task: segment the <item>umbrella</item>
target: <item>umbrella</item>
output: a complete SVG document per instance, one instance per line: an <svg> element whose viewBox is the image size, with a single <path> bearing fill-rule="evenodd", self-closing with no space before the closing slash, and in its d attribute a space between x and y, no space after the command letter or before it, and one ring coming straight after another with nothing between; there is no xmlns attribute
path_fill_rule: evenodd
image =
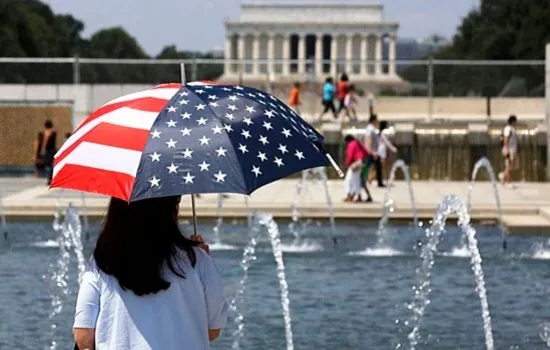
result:
<svg viewBox="0 0 550 350"><path fill-rule="evenodd" d="M325 166L334 161L324 153L322 136L291 109L275 97L255 88L230 85L217 85L210 81L185 84L163 84L148 90L123 96L107 103L92 113L75 131L56 154L51 188L64 188L102 194L122 199L129 202L150 198L190 194L192 199L195 230L196 220L193 194L206 193L236 193L248 195L260 187L299 171L315 167Z"/></svg>

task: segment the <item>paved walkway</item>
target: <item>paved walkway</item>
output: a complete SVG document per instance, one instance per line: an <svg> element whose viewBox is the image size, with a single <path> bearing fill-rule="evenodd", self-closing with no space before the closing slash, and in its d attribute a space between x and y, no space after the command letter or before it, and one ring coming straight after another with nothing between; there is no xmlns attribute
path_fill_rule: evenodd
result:
<svg viewBox="0 0 550 350"><path fill-rule="evenodd" d="M10 220L41 219L50 218L55 210L57 197L63 206L71 202L80 207L85 199L88 215L93 218L99 218L104 214L108 199L102 196L88 194L83 197L80 193L72 191L63 191L62 197L60 190L48 190L43 181L32 178L0 178L0 195L5 213ZM542 183L518 183L515 189L498 186L504 222L513 233L550 235L550 184ZM246 217L250 209L271 212L276 218L292 218L292 205L295 200L298 179L287 179L270 184L256 191L248 200L243 195L231 195L223 202L222 215L228 217ZM412 183L418 215L422 220L432 218L438 205L445 196L454 194L466 201L468 192L468 182L428 181L417 181ZM371 188L375 203L343 203L343 181L333 180L328 182L327 187L332 198L334 215L337 219L356 220L379 220L386 189ZM298 202L300 216L322 219L328 218L327 201L323 183L319 180L311 180L306 183ZM492 185L487 182L477 182L474 186L472 196L472 218L477 221L495 222L499 219ZM412 220L413 212L406 182L397 182L391 189L391 197L394 201L394 211L391 219L402 220ZM218 195L203 195L197 202L199 216L209 218L217 217ZM181 214L184 218L191 215L190 206L185 206L184 196Z"/></svg>

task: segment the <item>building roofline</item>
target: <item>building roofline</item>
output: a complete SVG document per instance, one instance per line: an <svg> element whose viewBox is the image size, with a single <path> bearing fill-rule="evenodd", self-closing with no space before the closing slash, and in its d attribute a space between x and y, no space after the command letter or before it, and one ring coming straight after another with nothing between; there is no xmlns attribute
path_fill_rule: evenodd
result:
<svg viewBox="0 0 550 350"><path fill-rule="evenodd" d="M257 2L245 1L240 4L241 8L245 8L250 7L254 8L259 7L268 7L291 8L308 8L312 7L329 8L335 7L354 8L376 8L383 9L384 5L376 3L367 4L355 3L351 2L349 3L336 1L332 2L314 3L303 3L281 2Z"/></svg>
<svg viewBox="0 0 550 350"><path fill-rule="evenodd" d="M386 26L399 27L399 22L392 21L372 22L351 22L347 21L337 22L278 22L264 22L260 21L256 22L251 21L229 20L225 20L224 23L227 26L252 25L280 26L305 26L312 25L310 26L329 25L339 25L351 27L358 26L356 27L373 26L378 26L382 25Z"/></svg>

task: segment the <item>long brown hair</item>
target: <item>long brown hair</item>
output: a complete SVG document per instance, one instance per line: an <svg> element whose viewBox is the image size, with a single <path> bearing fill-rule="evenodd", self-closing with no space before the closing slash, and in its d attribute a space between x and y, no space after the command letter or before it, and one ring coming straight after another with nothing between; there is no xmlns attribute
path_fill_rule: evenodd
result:
<svg viewBox="0 0 550 350"><path fill-rule="evenodd" d="M193 266L195 266L196 258L193 248L197 243L184 237L179 228L177 220L180 196L149 199L130 203L112 197L110 202L104 225L99 235L93 255L97 266L103 272L116 278L122 289L132 291L139 296L158 292L169 288L170 283L163 278L162 274L164 263L177 277L186 278L183 270L177 266L176 254L180 251L186 252Z"/></svg>

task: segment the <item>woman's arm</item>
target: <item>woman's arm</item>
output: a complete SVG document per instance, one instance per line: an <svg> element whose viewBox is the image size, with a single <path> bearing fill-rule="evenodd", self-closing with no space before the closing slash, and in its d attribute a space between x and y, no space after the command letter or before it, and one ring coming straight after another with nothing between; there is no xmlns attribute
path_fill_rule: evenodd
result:
<svg viewBox="0 0 550 350"><path fill-rule="evenodd" d="M82 281L77 299L75 315L75 319L73 327L73 332L74 338L80 350L88 349L93 350L95 349L95 330L97 318L99 313L100 301L99 277L97 272L94 268L83 273Z"/></svg>
<svg viewBox="0 0 550 350"><path fill-rule="evenodd" d="M394 146L386 135L382 133L382 139L383 141L390 150L395 153L397 152L397 148Z"/></svg>
<svg viewBox="0 0 550 350"><path fill-rule="evenodd" d="M73 328L73 334L74 338L79 350L95 350L95 328Z"/></svg>

